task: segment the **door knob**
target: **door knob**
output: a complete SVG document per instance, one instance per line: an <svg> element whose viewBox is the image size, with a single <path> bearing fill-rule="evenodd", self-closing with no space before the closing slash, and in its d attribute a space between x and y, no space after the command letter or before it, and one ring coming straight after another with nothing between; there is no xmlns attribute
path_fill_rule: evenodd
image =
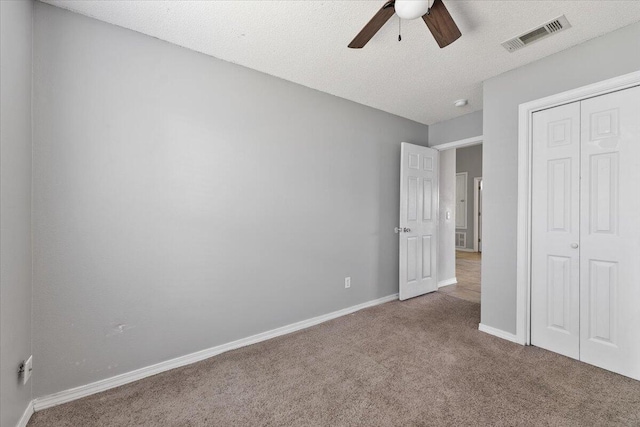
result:
<svg viewBox="0 0 640 427"><path fill-rule="evenodd" d="M395 233L409 232L411 231L410 228L403 228L395 227L394 230Z"/></svg>
<svg viewBox="0 0 640 427"><path fill-rule="evenodd" d="M571 244L571 248L576 249L580 246L576 243L572 243L574 244Z"/></svg>

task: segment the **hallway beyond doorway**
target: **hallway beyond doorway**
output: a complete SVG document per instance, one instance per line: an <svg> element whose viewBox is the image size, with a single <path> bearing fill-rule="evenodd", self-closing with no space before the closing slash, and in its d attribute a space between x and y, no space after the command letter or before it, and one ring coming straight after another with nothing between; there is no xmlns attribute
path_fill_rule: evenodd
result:
<svg viewBox="0 0 640 427"><path fill-rule="evenodd" d="M480 303L481 287L480 283L481 275L481 253L477 252L472 252L456 251L456 272L457 284L440 288L439 292L445 293L452 296L472 302Z"/></svg>

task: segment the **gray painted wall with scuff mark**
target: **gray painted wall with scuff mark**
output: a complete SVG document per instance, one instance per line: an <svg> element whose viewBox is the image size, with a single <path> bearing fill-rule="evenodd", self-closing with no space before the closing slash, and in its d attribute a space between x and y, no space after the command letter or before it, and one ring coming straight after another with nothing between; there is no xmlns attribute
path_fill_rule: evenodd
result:
<svg viewBox="0 0 640 427"><path fill-rule="evenodd" d="M399 164L401 140L426 146L429 131L426 126L185 49L130 31L38 2L35 27L34 237L35 241L34 293L35 351L39 369L34 394L39 397L109 377L398 292L398 237L393 231L399 220ZM352 277L351 289L343 288L346 275Z"/></svg>

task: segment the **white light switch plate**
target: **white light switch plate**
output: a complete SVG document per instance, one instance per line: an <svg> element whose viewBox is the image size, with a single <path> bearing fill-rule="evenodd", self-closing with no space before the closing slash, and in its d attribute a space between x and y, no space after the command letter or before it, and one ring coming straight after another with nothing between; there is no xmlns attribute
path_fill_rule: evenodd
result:
<svg viewBox="0 0 640 427"><path fill-rule="evenodd" d="M32 370L33 356L30 356L25 362L24 367L23 380L23 384L27 384L27 383L31 376Z"/></svg>

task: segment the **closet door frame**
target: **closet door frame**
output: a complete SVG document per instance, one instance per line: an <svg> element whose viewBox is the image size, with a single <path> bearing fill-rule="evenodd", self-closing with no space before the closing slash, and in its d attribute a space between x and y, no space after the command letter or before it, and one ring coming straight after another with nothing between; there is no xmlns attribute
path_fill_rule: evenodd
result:
<svg viewBox="0 0 640 427"><path fill-rule="evenodd" d="M519 105L518 150L518 196L517 249L516 332L515 341L523 345L531 345L531 258L532 236L531 231L532 185L532 128L533 114L538 111L566 104L571 103L640 85L640 71L638 71L540 99L524 103Z"/></svg>

